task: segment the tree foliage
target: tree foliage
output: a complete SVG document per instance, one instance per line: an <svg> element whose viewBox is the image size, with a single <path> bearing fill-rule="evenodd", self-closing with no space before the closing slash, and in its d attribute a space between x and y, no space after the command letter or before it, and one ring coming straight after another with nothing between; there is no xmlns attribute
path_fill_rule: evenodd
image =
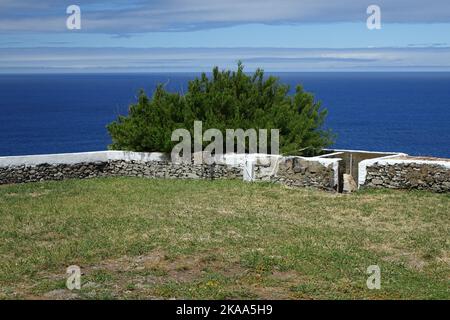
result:
<svg viewBox="0 0 450 320"><path fill-rule="evenodd" d="M280 151L284 154L309 155L316 154L323 148L332 144L333 136L331 132L322 128L328 111L321 107L321 103L315 101L314 96L298 85L294 94L289 94L289 85L281 84L278 78L272 76L266 77L260 68L252 75L244 74L244 67L240 62L236 71L220 71L216 66L209 77L204 73L199 77L189 82L187 94L171 93L166 91L162 85L158 85L151 99L141 90L137 104L130 105L128 116L119 116L117 120L107 126L113 142L109 148L115 149L145 152L170 152L176 143L171 141L172 131L178 128L188 129L193 134L194 120L203 121L203 131L212 128L220 129L225 137L225 129L268 129L280 129Z"/></svg>

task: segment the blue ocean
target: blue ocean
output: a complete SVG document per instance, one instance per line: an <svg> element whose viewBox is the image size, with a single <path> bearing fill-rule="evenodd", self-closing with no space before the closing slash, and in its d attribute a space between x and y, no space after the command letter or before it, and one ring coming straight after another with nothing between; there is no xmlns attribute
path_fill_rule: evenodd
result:
<svg viewBox="0 0 450 320"><path fill-rule="evenodd" d="M159 74L94 74L72 75L0 75L0 156L106 150L110 140L105 126L121 114L127 114L128 106L136 100L136 95L141 88L151 93L158 83L164 83L169 91L186 91L187 81L199 74L187 73ZM450 158L450 73L285 73L276 75L294 88L296 84L301 84L316 96L329 111L326 125L337 134L335 148L406 152L412 155L424 155Z"/></svg>

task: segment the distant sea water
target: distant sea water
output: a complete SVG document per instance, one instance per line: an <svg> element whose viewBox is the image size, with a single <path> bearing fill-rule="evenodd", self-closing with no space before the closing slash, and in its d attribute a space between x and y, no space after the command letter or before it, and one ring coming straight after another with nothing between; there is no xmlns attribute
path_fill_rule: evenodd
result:
<svg viewBox="0 0 450 320"><path fill-rule="evenodd" d="M193 73L159 74L16 75L0 75L0 156L90 151L105 150L111 142L105 126L121 114L126 115L129 104L133 103L140 88L150 94L158 83L164 83L169 91L186 91L187 81L198 75ZM301 84L316 96L329 111L326 125L337 134L335 148L406 152L412 155L426 155L450 158L450 73L281 73L276 75L294 88L296 84Z"/></svg>

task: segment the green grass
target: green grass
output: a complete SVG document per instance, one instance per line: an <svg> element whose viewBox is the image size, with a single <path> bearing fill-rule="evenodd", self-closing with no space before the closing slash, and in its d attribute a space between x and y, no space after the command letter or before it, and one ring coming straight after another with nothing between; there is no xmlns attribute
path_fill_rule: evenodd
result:
<svg viewBox="0 0 450 320"><path fill-rule="evenodd" d="M308 189L292 189L270 184L246 184L240 181L206 181L152 180L133 178L107 178L101 179L35 183L22 185L0 186L0 298L113 299L191 298L218 299L248 298L266 299L450 299L450 195L421 192L408 192L384 190L368 190L349 195L334 194ZM65 288L66 268L74 264L82 268L82 289L71 291ZM381 290L369 290L366 285L368 265L379 265L381 269Z"/></svg>

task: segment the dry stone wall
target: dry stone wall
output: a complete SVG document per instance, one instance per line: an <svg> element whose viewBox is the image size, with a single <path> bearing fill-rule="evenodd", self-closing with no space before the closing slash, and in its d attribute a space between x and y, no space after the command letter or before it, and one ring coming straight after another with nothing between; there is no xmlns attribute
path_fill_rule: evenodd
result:
<svg viewBox="0 0 450 320"><path fill-rule="evenodd" d="M338 184L334 179L338 176L328 163L324 165L317 160L308 160L298 157L275 157L276 161L267 163L268 157L263 155L226 155L213 165L201 164L176 164L171 162L166 155L156 153L155 154L113 151L103 152L17 157L8 157L0 158L0 184L24 183L50 180L79 179L114 176L124 176L154 178L195 179L242 179L245 165L249 159L257 160L254 169L254 181L267 181L285 184L294 187L303 187L308 186L331 190ZM320 160L331 162L336 162L339 160Z"/></svg>
<svg viewBox="0 0 450 320"><path fill-rule="evenodd" d="M312 158L257 155L239 155L227 154L213 165L179 164L172 163L165 154L155 153L140 153L116 151L105 151L102 152L16 157L0 157L0 184L7 184L69 179L81 179L112 176L127 176L152 178L197 179L244 179L250 181L266 181L279 183L293 187L313 187L332 191L338 190L342 182L342 159L336 158ZM358 187L392 188L399 189L419 189L437 192L450 192L450 161L431 161L399 160L390 156L360 161L358 165ZM248 167L251 167L250 180L248 180ZM253 164L248 166L250 160Z"/></svg>
<svg viewBox="0 0 450 320"><path fill-rule="evenodd" d="M402 162L398 163L392 162L388 163L376 163L366 167L366 175L364 183L364 187L386 188L401 189L409 189L430 190L434 192L450 192L450 168L440 164L426 163Z"/></svg>
<svg viewBox="0 0 450 320"><path fill-rule="evenodd" d="M337 170L337 166L333 166L331 160L329 164L324 164L316 160L308 160L301 157L281 157L275 170L263 164L256 164L256 180L277 182L292 187L313 187L331 191L336 190L338 185L336 178L335 170ZM271 172L271 170L276 172L273 174L267 174L267 172ZM338 160L335 161L337 164Z"/></svg>
<svg viewBox="0 0 450 320"><path fill-rule="evenodd" d="M233 179L242 177L242 171L240 168L223 165L197 165L175 164L168 161L154 161L144 162L132 160L128 161L124 160L110 160L105 162L80 163L70 164L52 164L22 165L16 166L0 167L0 184L6 184L69 179L75 178L80 179L111 176L128 176L154 178L207 179Z"/></svg>

